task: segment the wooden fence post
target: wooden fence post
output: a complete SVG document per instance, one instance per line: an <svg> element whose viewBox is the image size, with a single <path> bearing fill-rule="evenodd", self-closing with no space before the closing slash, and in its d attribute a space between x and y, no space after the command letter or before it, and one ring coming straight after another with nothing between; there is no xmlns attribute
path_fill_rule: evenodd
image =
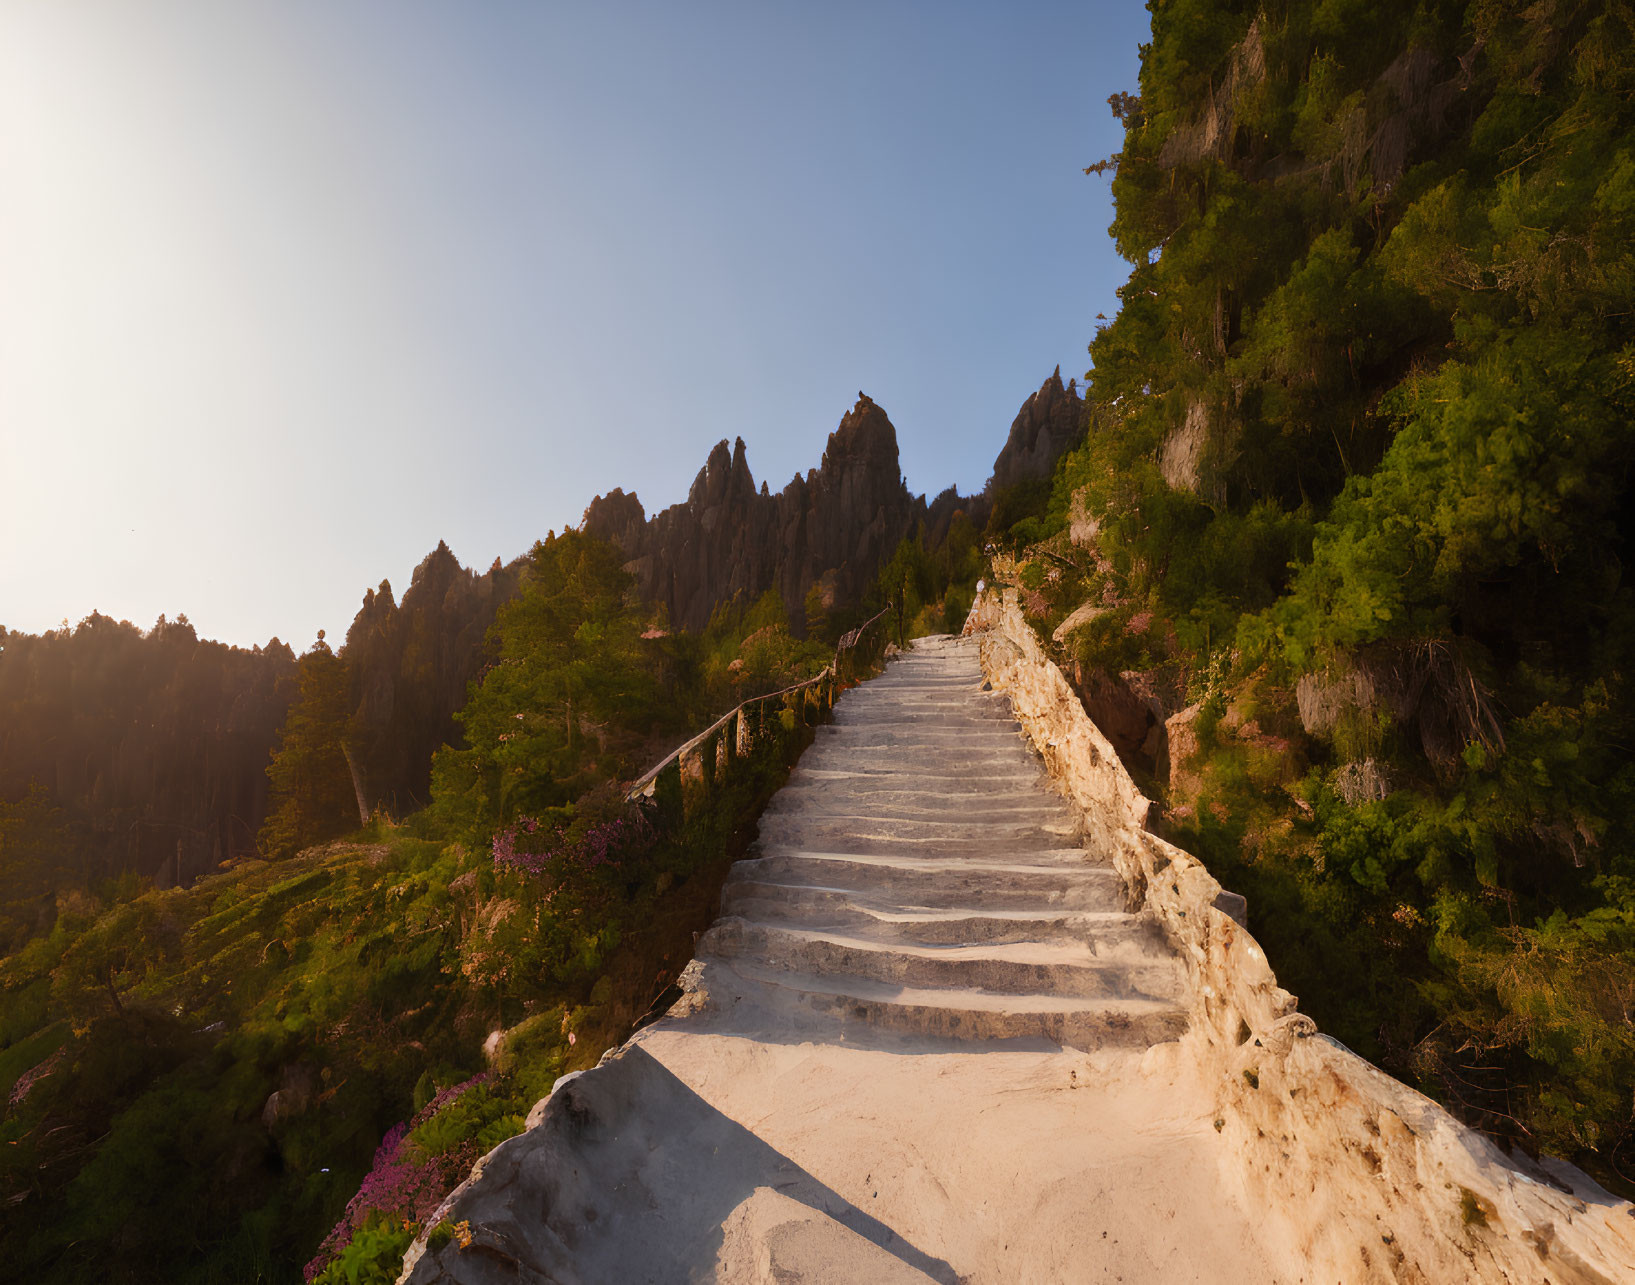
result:
<svg viewBox="0 0 1635 1285"><path fill-rule="evenodd" d="M716 773L718 756L717 749L718 735L709 735L700 747L700 754L704 792L706 797L713 796L717 787Z"/></svg>

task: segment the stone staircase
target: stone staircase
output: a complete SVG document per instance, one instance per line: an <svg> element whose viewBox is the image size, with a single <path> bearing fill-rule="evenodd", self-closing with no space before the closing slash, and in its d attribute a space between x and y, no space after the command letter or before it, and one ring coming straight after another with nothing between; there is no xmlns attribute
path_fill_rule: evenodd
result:
<svg viewBox="0 0 1635 1285"><path fill-rule="evenodd" d="M890 1035L965 1040L1032 1038L1080 1048L1142 1047L1178 1037L1185 1028L1181 967L1146 917L1124 911L1125 889L1113 868L1079 846L1073 814L1052 787L1001 698L986 690L974 645L948 639L923 641L881 677L847 694L763 817L752 857L735 865L723 895L723 916L700 942L695 979L734 1024L757 1033L799 1026L808 1037L879 1042Z"/></svg>
<svg viewBox="0 0 1635 1285"><path fill-rule="evenodd" d="M678 1004L591 1070L565 1077L529 1117L529 1130L492 1151L436 1216L463 1230L460 1238L410 1251L402 1285L624 1285L714 1282L718 1285L966 1285L1103 1280L1316 1285L1317 1278L1268 1263L1259 1222L1220 1180L1221 1123L1183 1065L1187 973L1149 912L1129 913L1124 885L1107 859L1083 848L1074 813L1052 786L1004 700L986 689L974 641L920 640L879 677L846 693L760 821L758 841L724 887L721 918L701 937Z"/></svg>
<svg viewBox="0 0 1635 1285"><path fill-rule="evenodd" d="M986 690L974 643L932 638L844 697L764 816L752 856L734 867L719 918L684 975L684 999L591 1070L564 1077L529 1116L529 1130L494 1149L434 1217L456 1233L410 1250L401 1285L853 1285L1006 1285L1010 1282L1188 1282L1192 1285L1476 1282L1606 1285L1632 1277L1628 1207L1564 1165L1523 1173L1435 1106L1294 1020L1256 944L1220 908L1220 886L1185 852L1140 850L1147 909L1128 914L1124 885L1102 853L1089 851L1002 700ZM987 671L1008 687L1103 843L1121 836L1092 809L1105 799L1114 818L1135 788L1087 732L1063 679L1012 641Z"/></svg>

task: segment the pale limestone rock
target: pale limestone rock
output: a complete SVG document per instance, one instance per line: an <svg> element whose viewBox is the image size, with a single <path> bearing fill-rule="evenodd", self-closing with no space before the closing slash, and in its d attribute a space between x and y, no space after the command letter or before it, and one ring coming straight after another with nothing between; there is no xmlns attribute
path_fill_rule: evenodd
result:
<svg viewBox="0 0 1635 1285"><path fill-rule="evenodd" d="M1068 531L1070 540L1074 545L1085 547L1093 545L1099 532L1099 520L1089 512L1086 506L1084 488L1079 488L1071 497L1068 516L1069 522Z"/></svg>
<svg viewBox="0 0 1635 1285"><path fill-rule="evenodd" d="M1303 675L1296 684L1296 697L1302 725L1309 734L1325 736L1332 732L1343 714L1349 710L1370 711L1376 703L1375 687L1366 672L1358 667L1336 673L1314 673Z"/></svg>
<svg viewBox="0 0 1635 1285"><path fill-rule="evenodd" d="M1255 939L1219 907L1220 886L1194 857L1144 831L1146 804L1078 703L1063 699L1067 681L1042 652L1011 591L985 593L973 608L971 629L981 640L985 671L1013 708L1065 790L1081 806L1092 845L1110 851L1133 893L1158 920L1192 971L1192 1019L1182 1044L1215 1097L1225 1167L1264 1216L1263 1233L1277 1237L1315 1280L1403 1282L1558 1282L1562 1285L1608 1285L1635 1279L1635 1209L1560 1160L1526 1170L1434 1103L1320 1034L1277 981Z"/></svg>
<svg viewBox="0 0 1635 1285"><path fill-rule="evenodd" d="M1064 644L1072 633L1102 615L1112 609L1093 599L1082 604L1071 613L1053 632L1053 640L1058 644Z"/></svg>
<svg viewBox="0 0 1635 1285"><path fill-rule="evenodd" d="M1195 399L1189 403L1183 423L1169 432L1160 447L1159 458L1160 471L1166 482L1173 489L1197 493L1200 489L1204 458L1208 443L1210 424L1208 409L1202 400Z"/></svg>
<svg viewBox="0 0 1635 1285"><path fill-rule="evenodd" d="M1384 800L1390 794L1391 789L1386 769L1371 756L1360 761L1343 764L1334 774L1334 789L1343 801L1352 807L1364 802Z"/></svg>

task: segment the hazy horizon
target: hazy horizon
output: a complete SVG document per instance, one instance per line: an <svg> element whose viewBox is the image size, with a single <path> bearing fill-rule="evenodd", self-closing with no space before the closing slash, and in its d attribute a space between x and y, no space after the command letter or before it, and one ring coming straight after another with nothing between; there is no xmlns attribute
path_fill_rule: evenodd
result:
<svg viewBox="0 0 1635 1285"><path fill-rule="evenodd" d="M911 490L979 489L1019 405L1059 363L1064 379L1083 375L1097 313L1113 314L1126 269L1112 251L1107 183L1080 172L1121 142L1106 95L1135 88L1142 6L786 6L487 6L475 16L427 3L308 5L18 1L0 13L0 458L4 479L0 625L35 633L100 612L141 625L185 613L203 636L243 645L342 636L365 590L388 578L396 591L441 538L468 567L512 559L614 486L638 493L649 514L681 499L715 441L743 436L753 473L774 491L818 463L826 438L863 388L892 416Z"/></svg>

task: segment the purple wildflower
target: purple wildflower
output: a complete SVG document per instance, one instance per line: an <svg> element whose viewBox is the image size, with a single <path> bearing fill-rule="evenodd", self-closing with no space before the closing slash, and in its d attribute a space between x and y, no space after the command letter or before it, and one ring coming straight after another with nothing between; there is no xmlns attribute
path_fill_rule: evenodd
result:
<svg viewBox="0 0 1635 1285"><path fill-rule="evenodd" d="M380 1212L398 1216L406 1223L423 1224L441 1203L451 1185L443 1166L413 1148L404 1146L408 1134L472 1088L488 1081L492 1075L486 1072L439 1091L409 1122L396 1124L378 1145L371 1168L340 1218L303 1271L305 1281L312 1282L346 1247L371 1213Z"/></svg>
<svg viewBox="0 0 1635 1285"><path fill-rule="evenodd" d="M551 830L544 844L526 842L523 837L539 835L541 824L533 817L519 817L516 823L497 832L491 847L496 869L509 869L558 884L575 871L592 871L605 866L619 866L627 856L646 847L655 835L651 825L643 814L634 810L590 826L577 837L560 824Z"/></svg>

